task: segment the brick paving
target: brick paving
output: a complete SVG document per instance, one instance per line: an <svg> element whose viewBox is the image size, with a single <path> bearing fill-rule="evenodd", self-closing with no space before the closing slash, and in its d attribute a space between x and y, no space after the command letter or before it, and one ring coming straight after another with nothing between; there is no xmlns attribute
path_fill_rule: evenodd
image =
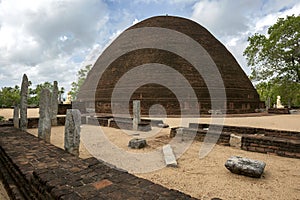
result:
<svg viewBox="0 0 300 200"><path fill-rule="evenodd" d="M0 127L0 177L8 191L9 196L13 199L88 199L171 199L195 199L187 195L175 190L169 189L145 179L139 178L122 170L109 166L95 158L81 159L74 156L57 147L46 142L30 134L11 127Z"/></svg>

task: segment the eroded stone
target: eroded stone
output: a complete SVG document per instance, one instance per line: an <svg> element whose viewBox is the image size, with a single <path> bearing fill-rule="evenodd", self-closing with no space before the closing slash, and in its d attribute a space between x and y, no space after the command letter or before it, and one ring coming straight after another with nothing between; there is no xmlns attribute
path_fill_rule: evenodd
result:
<svg viewBox="0 0 300 200"><path fill-rule="evenodd" d="M237 156L232 156L226 161L225 166L227 169L233 173L247 176L256 178L260 178L263 172L266 165L266 163L262 161L245 158Z"/></svg>
<svg viewBox="0 0 300 200"><path fill-rule="evenodd" d="M81 123L81 114L79 110L77 109L68 109L67 112L65 124L65 134L64 147L66 151L72 154L77 156L79 155L80 135L81 127L80 129Z"/></svg>
<svg viewBox="0 0 300 200"><path fill-rule="evenodd" d="M129 147L135 149L139 149L144 148L147 144L145 139L135 138L134 138L130 140L128 146Z"/></svg>

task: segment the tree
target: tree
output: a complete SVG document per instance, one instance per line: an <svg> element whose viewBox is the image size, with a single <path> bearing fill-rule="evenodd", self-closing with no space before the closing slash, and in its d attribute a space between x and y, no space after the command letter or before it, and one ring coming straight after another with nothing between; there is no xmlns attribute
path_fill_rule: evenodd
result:
<svg viewBox="0 0 300 200"><path fill-rule="evenodd" d="M86 67L80 69L77 73L77 82L72 82L71 85L72 86L71 89L70 93L72 97L73 100L76 100L77 95L80 89L80 88L84 82L86 78L89 71L91 70L92 66L93 65L89 65L85 66Z"/></svg>
<svg viewBox="0 0 300 200"><path fill-rule="evenodd" d="M274 91L279 90L275 93L281 94L284 98L282 98L283 101L287 101L295 103L299 103L300 83L300 15L298 16L292 15L285 18L279 18L275 24L268 28L267 36L257 33L250 37L248 39L249 44L245 50L244 53L248 62L248 64L251 68L251 73L250 77L253 81L257 81L261 84L258 85L260 96L265 96L263 94L274 95ZM261 87L264 85L268 85L268 87Z"/></svg>
<svg viewBox="0 0 300 200"><path fill-rule="evenodd" d="M53 87L53 83L47 82L43 82L45 83L39 84L37 85L35 89L29 88L29 93L28 104L34 106L38 106L39 104L41 91L46 88L52 91L54 86ZM62 95L64 93L64 89L62 86L58 92L59 95Z"/></svg>
<svg viewBox="0 0 300 200"><path fill-rule="evenodd" d="M0 92L0 106L3 107L11 107L19 103L20 99L20 87L17 85L14 86L16 87L3 87Z"/></svg>
<svg viewBox="0 0 300 200"><path fill-rule="evenodd" d="M50 92L53 88L53 84L49 82L45 82L41 84L38 84L35 89L29 89L29 93L28 104L34 106L38 106L39 104L41 91L46 88L50 90Z"/></svg>

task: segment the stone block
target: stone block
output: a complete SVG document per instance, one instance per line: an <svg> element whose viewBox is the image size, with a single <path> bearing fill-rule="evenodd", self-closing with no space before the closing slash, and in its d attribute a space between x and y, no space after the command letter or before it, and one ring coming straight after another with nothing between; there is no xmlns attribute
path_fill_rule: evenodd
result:
<svg viewBox="0 0 300 200"><path fill-rule="evenodd" d="M237 156L232 156L226 161L225 166L227 169L233 173L247 176L255 178L260 178L263 172L266 165L266 163L265 162Z"/></svg>
<svg viewBox="0 0 300 200"><path fill-rule="evenodd" d="M147 144L145 139L133 138L135 139L131 139L129 142L128 147L135 149L139 149L144 148Z"/></svg>
<svg viewBox="0 0 300 200"><path fill-rule="evenodd" d="M230 134L230 138L229 142L230 146L240 148L241 146L241 141L242 137L234 134Z"/></svg>
<svg viewBox="0 0 300 200"><path fill-rule="evenodd" d="M165 162L167 166L177 167L177 162L174 154L170 144L166 145L163 146L163 151Z"/></svg>
<svg viewBox="0 0 300 200"><path fill-rule="evenodd" d="M161 128L168 128L170 126L167 124L163 123L159 123L157 126Z"/></svg>

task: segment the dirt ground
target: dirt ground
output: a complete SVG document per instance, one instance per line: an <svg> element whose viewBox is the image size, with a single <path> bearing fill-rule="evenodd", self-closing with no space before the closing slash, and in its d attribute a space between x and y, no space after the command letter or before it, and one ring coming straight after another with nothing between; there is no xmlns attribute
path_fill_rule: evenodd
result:
<svg viewBox="0 0 300 200"><path fill-rule="evenodd" d="M236 148L215 145L213 149L207 156L202 159L198 156L200 147L204 143L194 141L183 155L177 159L178 164L178 168L167 167L154 171L146 173L136 173L136 175L162 185L166 187L179 190L192 196L204 200L216 197L223 199L271 199L276 200L287 199L300 200L300 159L294 159L265 154L244 151ZM247 126L277 129L300 131L300 115L271 115L273 116L250 117L240 117L226 118L224 124L242 126ZM148 146L144 149L138 150L132 150L127 147L129 140L134 136L132 132L124 133L122 130L104 127L102 129L106 138L120 149L127 152L142 153L150 152L162 147L162 145L169 143L170 139L168 136L170 129L155 130L157 133L147 137L147 142ZM223 165L231 155L236 155L264 161L266 166L263 176L259 179L251 178L230 173ZM101 145L101 141L96 141L97 137L97 127L83 124L81 134L82 142L80 148L80 157L86 158L92 155L98 156L88 141L92 141L96 147ZM64 126L52 127L51 143L63 149L64 137ZM180 125L180 119L176 118L169 118L164 121L172 127ZM0 115L10 118L12 114L12 110L0 110ZM206 123L211 122L210 118L201 118L199 122ZM30 133L37 135L37 129L28 129ZM1 184L0 187L0 200L5 199L2 195ZM37 115L37 110L30 111L33 116Z"/></svg>

